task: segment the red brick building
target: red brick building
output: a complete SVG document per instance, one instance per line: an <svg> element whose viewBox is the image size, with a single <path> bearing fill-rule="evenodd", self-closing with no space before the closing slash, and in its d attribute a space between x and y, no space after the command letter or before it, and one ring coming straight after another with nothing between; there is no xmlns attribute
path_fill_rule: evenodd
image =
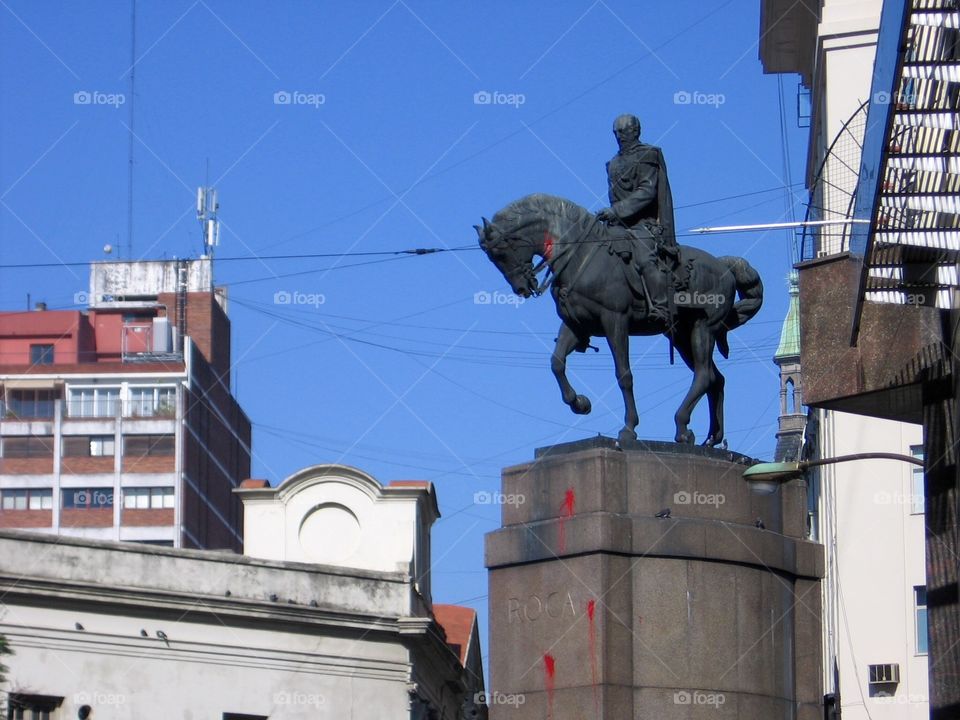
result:
<svg viewBox="0 0 960 720"><path fill-rule="evenodd" d="M224 294L213 286L210 259L188 261L99 262L91 266L90 293L78 293L78 301L89 309L0 313L0 528L28 528L48 533L195 548L242 548L242 505L232 490L250 474L251 426L230 389L230 327Z"/></svg>

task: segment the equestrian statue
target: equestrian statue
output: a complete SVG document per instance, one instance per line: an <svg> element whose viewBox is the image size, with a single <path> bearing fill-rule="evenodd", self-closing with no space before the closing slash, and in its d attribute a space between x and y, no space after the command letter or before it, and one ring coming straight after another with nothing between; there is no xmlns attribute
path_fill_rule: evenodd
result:
<svg viewBox="0 0 960 720"><path fill-rule="evenodd" d="M614 131L620 150L607 166L610 206L594 213L566 199L544 194L528 195L506 206L476 228L482 248L516 293L525 298L550 291L562 322L550 364L565 402L577 415L591 412L590 400L573 389L566 376L566 359L572 351L585 352L592 337L605 337L612 353L616 375L625 405L624 425L619 434L621 444L636 439L637 414L629 356L629 336L664 334L675 349L694 374L693 382L675 415L675 442L693 444L696 438L688 426L694 407L705 394L709 405L709 429L703 445L714 446L723 442L724 379L712 357L716 346L724 357L729 357L728 332L750 320L762 306L763 288L759 274L742 257L715 257L701 249L676 244L672 200L661 149L639 142L640 124L636 117L624 114L615 120ZM537 275L545 266L548 271L541 282Z"/></svg>

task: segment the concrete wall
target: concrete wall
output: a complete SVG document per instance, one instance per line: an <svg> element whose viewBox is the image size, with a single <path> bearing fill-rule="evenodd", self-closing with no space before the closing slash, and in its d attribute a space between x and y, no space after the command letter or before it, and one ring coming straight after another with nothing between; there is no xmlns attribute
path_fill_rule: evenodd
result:
<svg viewBox="0 0 960 720"><path fill-rule="evenodd" d="M321 465L298 472L277 487L238 491L244 502L244 545L246 553L255 557L303 562L319 562L364 569L408 573L419 581L429 567L429 547L418 548L418 538L428 531L436 516L429 504L432 494L428 484L414 488L382 487L375 479L356 469L338 465ZM425 597L429 599L428 583L419 585Z"/></svg>
<svg viewBox="0 0 960 720"><path fill-rule="evenodd" d="M16 654L5 660L10 669L4 691L63 696L62 717L74 717L81 704L93 706L93 718L219 718L222 712L261 714L276 718L319 717L406 718L411 655L398 630L398 620L410 614L408 582L404 575L346 572L333 568L264 562L220 553L174 550L0 533L0 590L4 597L0 627Z"/></svg>

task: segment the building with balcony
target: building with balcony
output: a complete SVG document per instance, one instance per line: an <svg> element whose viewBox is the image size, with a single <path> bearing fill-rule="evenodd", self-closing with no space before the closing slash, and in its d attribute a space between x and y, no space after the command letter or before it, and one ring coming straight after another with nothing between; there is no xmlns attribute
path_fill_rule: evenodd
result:
<svg viewBox="0 0 960 720"><path fill-rule="evenodd" d="M31 312L0 312L0 528L16 528L96 539L129 541L188 548L242 548L242 506L233 490L250 474L251 426L230 388L230 327L224 294L213 286L209 258L190 261L95 262L91 267L89 293L77 293L88 306L85 310L46 310L43 305Z"/></svg>

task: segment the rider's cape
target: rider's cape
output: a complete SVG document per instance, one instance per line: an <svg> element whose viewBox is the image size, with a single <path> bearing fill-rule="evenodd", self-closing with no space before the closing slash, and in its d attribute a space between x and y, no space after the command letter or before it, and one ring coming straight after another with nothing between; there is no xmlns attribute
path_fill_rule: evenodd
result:
<svg viewBox="0 0 960 720"><path fill-rule="evenodd" d="M642 224L648 226L662 245L669 247L676 246L672 195L662 152L659 147L640 143L625 153L619 153L607 163L608 193L611 206L626 226L633 228Z"/></svg>

